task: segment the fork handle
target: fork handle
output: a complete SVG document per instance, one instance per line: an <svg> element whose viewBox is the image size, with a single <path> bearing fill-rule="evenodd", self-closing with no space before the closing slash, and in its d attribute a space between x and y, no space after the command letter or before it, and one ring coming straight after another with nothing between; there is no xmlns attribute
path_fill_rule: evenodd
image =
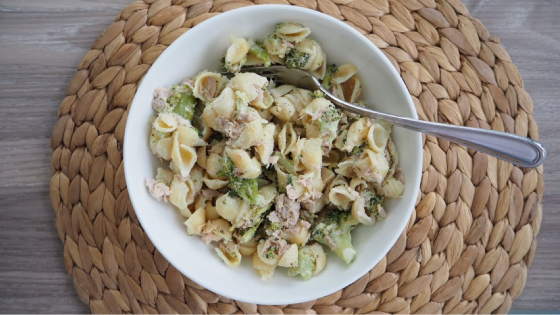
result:
<svg viewBox="0 0 560 315"><path fill-rule="evenodd" d="M490 130L437 123L424 121L378 112L349 103L342 101L326 92L328 98L334 103L347 110L364 116L383 119L391 122L395 125L444 139L490 155L514 164L520 166L530 168L536 167L543 163L546 156L546 150L542 144L526 137L508 133Z"/></svg>

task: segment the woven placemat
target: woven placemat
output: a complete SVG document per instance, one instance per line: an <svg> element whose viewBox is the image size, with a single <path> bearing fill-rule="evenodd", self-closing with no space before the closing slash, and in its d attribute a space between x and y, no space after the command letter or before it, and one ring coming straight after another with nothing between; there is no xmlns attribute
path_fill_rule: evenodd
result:
<svg viewBox="0 0 560 315"><path fill-rule="evenodd" d="M421 119L509 132L538 139L538 128L533 116L533 105L517 69L498 39L491 37L481 22L472 18L460 0L259 0L252 2L241 0L145 0L132 3L120 13L116 21L104 31L80 63L67 89L52 136L52 176L50 192L59 235L64 244L64 261L82 301L90 306L92 312L176 313L365 313L374 311L396 313L506 313L523 289L536 247L536 239L542 218L541 200L544 186L541 169L524 169L430 136L424 137L423 176L416 209L406 229L390 252L374 269L350 286L324 298L294 305L266 306L238 302L212 293L180 274L154 247L140 226L128 197L122 162L122 144L128 109L141 79L165 48L193 26L222 12L254 4L278 3L302 6L326 13L353 26L382 50L402 76L411 94Z"/></svg>

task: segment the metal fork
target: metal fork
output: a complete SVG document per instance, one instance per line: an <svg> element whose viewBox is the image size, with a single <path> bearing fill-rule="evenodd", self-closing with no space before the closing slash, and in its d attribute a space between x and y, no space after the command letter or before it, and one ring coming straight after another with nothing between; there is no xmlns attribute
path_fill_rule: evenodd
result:
<svg viewBox="0 0 560 315"><path fill-rule="evenodd" d="M241 72L252 72L270 79L274 79L277 83L297 86L305 89L322 91L330 101L343 109L360 115L387 120L397 126L420 132L440 138L465 146L501 159L519 166L530 168L539 166L545 160L546 150L542 144L529 138L503 132L424 121L389 114L358 106L340 99L336 97L323 87L319 81L307 72L297 69L289 69L283 66L271 66L269 67L250 67L242 68ZM221 73L232 78L232 73Z"/></svg>

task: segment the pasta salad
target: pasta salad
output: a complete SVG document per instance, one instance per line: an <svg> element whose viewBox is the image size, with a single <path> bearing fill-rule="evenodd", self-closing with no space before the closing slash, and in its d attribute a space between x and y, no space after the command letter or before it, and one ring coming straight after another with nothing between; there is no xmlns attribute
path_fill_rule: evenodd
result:
<svg viewBox="0 0 560 315"><path fill-rule="evenodd" d="M223 70L234 74L231 78L216 72L204 71L169 88L155 89L152 105L158 114L151 120L152 127L149 142L152 152L170 167L157 169L156 177L145 180L150 194L159 201L171 202L186 219L185 223L188 235L199 235L206 244L213 243L217 254L228 266L238 266L243 256L251 257L253 266L264 280L271 278L276 267L288 267L288 275L308 279L323 270L326 264L325 246L347 263L352 262L357 254L352 244L351 231L359 224L370 226L387 215L383 207L383 199L400 197L404 189L404 178L398 166L398 155L391 138L391 125L384 121L364 117L338 109L319 91L311 91L288 85L280 85L254 73L239 71L245 66L279 64L308 71L336 96L349 102L360 104L361 84L354 65L327 65L327 56L318 43L309 36L312 31L297 23L282 23L262 42L251 39L231 38L231 43L220 63Z"/></svg>

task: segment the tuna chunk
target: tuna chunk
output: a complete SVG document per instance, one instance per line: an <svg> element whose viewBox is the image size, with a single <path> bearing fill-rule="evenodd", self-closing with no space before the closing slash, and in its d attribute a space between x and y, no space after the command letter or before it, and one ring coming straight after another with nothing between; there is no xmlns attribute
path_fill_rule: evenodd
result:
<svg viewBox="0 0 560 315"><path fill-rule="evenodd" d="M154 109L155 110L159 112L163 111L167 106L167 104L165 100L161 98L155 98L152 102L152 106Z"/></svg>
<svg viewBox="0 0 560 315"><path fill-rule="evenodd" d="M217 119L217 123L220 130L223 133L229 138L233 141L237 140L239 137L244 128L244 125L228 119L224 117L218 117Z"/></svg>
<svg viewBox="0 0 560 315"><path fill-rule="evenodd" d="M287 196L291 199L294 200L298 197L298 193L295 191L294 187L290 184L289 183L286 187Z"/></svg>
<svg viewBox="0 0 560 315"><path fill-rule="evenodd" d="M216 96L217 88L217 83L215 78L211 76L209 76L204 82L204 84L201 84L199 90L200 94L207 98L207 99L211 99L215 97Z"/></svg>
<svg viewBox="0 0 560 315"><path fill-rule="evenodd" d="M300 203L292 200L283 194L276 197L275 202L276 210L271 212L268 217L271 222L282 223L285 227L289 228L295 225L299 218L300 207Z"/></svg>
<svg viewBox="0 0 560 315"><path fill-rule="evenodd" d="M163 183L161 182L156 181L155 179L149 178L150 179L146 179L146 185L149 191L149 192L156 200L168 202L169 201L169 197L171 192L169 187Z"/></svg>
<svg viewBox="0 0 560 315"><path fill-rule="evenodd" d="M154 98L160 98L164 100L168 100L166 99L170 97L174 94L170 88L160 87L159 87L154 90Z"/></svg>

